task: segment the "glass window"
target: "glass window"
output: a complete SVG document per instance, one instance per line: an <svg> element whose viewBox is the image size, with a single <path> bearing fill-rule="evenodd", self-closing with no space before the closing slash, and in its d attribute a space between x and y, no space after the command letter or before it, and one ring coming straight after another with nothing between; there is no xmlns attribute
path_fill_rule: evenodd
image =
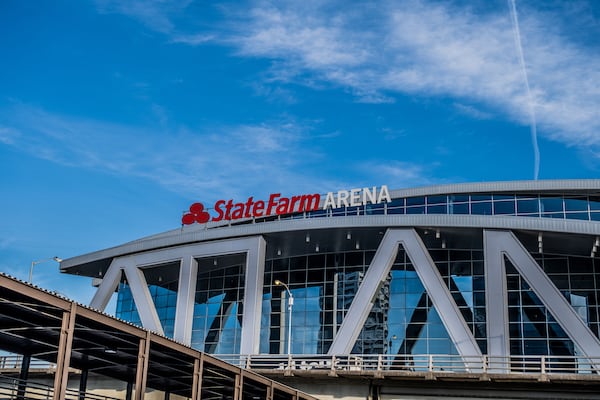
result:
<svg viewBox="0 0 600 400"><path fill-rule="evenodd" d="M387 203L387 213L390 214L404 214L404 208L405 200L406 199L403 198L399 199L395 199L391 201L393 202Z"/></svg>
<svg viewBox="0 0 600 400"><path fill-rule="evenodd" d="M549 212L545 212L541 214L543 218L553 218L564 219L565 217L563 212L555 212L551 213Z"/></svg>
<svg viewBox="0 0 600 400"><path fill-rule="evenodd" d="M567 212L566 214L566 218L568 219L585 220L589 220L589 216L587 212Z"/></svg>
<svg viewBox="0 0 600 400"><path fill-rule="evenodd" d="M574 197L572 198L565 198L565 210L568 211L587 211L588 209L587 197Z"/></svg>
<svg viewBox="0 0 600 400"><path fill-rule="evenodd" d="M541 211L544 212L562 212L563 210L563 199L560 197L543 197L540 199L541 205Z"/></svg>
<svg viewBox="0 0 600 400"><path fill-rule="evenodd" d="M447 196L443 195L440 195L436 196L428 196L427 199L427 204L443 204L447 202Z"/></svg>
<svg viewBox="0 0 600 400"><path fill-rule="evenodd" d="M427 208L427 214L446 214L447 212L447 205L445 204L441 204L437 205L428 205Z"/></svg>
<svg viewBox="0 0 600 400"><path fill-rule="evenodd" d="M406 210L406 214L425 214L425 207L423 206L415 206L413 207L407 207Z"/></svg>
<svg viewBox="0 0 600 400"><path fill-rule="evenodd" d="M308 213L308 216L311 217L325 217L327 214L327 210L316 210Z"/></svg>
<svg viewBox="0 0 600 400"><path fill-rule="evenodd" d="M409 206L425 205L425 197L410 197L406 199L406 205Z"/></svg>
<svg viewBox="0 0 600 400"><path fill-rule="evenodd" d="M455 195L450 195L449 197L449 201L452 202L468 202L469 200L469 195L465 194L457 194Z"/></svg>
<svg viewBox="0 0 600 400"><path fill-rule="evenodd" d="M509 200L511 201L494 201L494 214L499 215L514 215L515 213L515 204L514 200Z"/></svg>
<svg viewBox="0 0 600 400"><path fill-rule="evenodd" d="M364 214L362 206L354 206L350 207L347 207L346 211L346 215L349 216L359 215Z"/></svg>
<svg viewBox="0 0 600 400"><path fill-rule="evenodd" d="M471 214L478 215L492 215L492 203L490 202L476 202L471 204Z"/></svg>
<svg viewBox="0 0 600 400"><path fill-rule="evenodd" d="M590 196L589 199L589 206L591 210L593 210L600 211L600 197L596 196Z"/></svg>
<svg viewBox="0 0 600 400"><path fill-rule="evenodd" d="M456 203L452 204L452 203L448 205L448 213L451 214L469 214L469 204L467 203Z"/></svg>
<svg viewBox="0 0 600 400"><path fill-rule="evenodd" d="M492 197L491 194L478 194L476 195L471 195L471 200L472 202L481 201L487 201L491 200Z"/></svg>
<svg viewBox="0 0 600 400"><path fill-rule="evenodd" d="M379 215L384 214L385 208L385 204L367 204L366 207L366 214L369 215Z"/></svg>
<svg viewBox="0 0 600 400"><path fill-rule="evenodd" d="M536 199L517 199L517 211L519 215L537 214L539 212L538 205L538 200Z"/></svg>
<svg viewBox="0 0 600 400"><path fill-rule="evenodd" d="M569 257L569 274L590 274L594 272L593 263L592 259L585 257ZM589 275L588 278L589 280Z"/></svg>
<svg viewBox="0 0 600 400"><path fill-rule="evenodd" d="M514 195L498 194L494 194L493 197L494 200L514 200L515 196Z"/></svg>

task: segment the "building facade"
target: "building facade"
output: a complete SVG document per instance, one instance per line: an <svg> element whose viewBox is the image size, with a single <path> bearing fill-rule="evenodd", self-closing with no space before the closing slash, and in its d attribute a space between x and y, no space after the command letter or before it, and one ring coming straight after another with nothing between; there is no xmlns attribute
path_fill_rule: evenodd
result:
<svg viewBox="0 0 600 400"><path fill-rule="evenodd" d="M266 201L224 202L214 208L192 205L182 228L62 261L61 271L98 278L99 286L90 306L102 310L117 290L116 316L212 354L376 355L401 356L407 363L417 355L454 355L468 366L470 357L565 356L590 360L600 357L600 257L600 180L557 180L477 183L390 190L385 187L329 193L314 204L291 196L289 204L273 203L274 194ZM511 367L499 364L500 372ZM595 360L586 368L596 368Z"/></svg>

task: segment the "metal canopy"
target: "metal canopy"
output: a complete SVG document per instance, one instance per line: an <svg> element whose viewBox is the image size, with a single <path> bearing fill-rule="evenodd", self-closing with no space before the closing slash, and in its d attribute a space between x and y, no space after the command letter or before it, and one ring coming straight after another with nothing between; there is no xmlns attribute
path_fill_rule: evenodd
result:
<svg viewBox="0 0 600 400"><path fill-rule="evenodd" d="M136 398L142 398L146 387L191 398L241 398L242 392L283 391L289 398L310 399L313 398L286 386L234 366L161 336L37 288L0 273L0 350L6 351L56 364L56 376L73 369L100 375L133 384L136 389ZM55 397L60 398L59 390L60 379L55 380ZM243 382L238 387L233 382ZM64 321L75 321L69 325Z"/></svg>

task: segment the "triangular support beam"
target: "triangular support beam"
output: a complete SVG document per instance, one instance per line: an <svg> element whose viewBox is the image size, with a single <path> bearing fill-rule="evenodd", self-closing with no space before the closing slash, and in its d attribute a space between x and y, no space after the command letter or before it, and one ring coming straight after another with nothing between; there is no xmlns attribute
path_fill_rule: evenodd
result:
<svg viewBox="0 0 600 400"><path fill-rule="evenodd" d="M486 278L486 288L488 351L491 364L495 360L508 360L510 356L508 305L506 275L505 255L565 332L583 354L582 355L592 360L595 369L600 370L598 362L600 355L600 342L535 260L511 231L484 230L484 239ZM509 368L498 361L499 372L505 371Z"/></svg>
<svg viewBox="0 0 600 400"><path fill-rule="evenodd" d="M125 272L143 327L162 334L163 330L142 269L179 261L180 267L174 334L174 339L188 345L191 345L192 327L198 267L196 259L200 258L242 253L246 254L244 301L242 321L242 334L240 346L240 354L255 354L259 352L262 291L263 286L266 243L262 236L251 237L176 247L114 258L89 306L104 311L121 278L121 274Z"/></svg>
<svg viewBox="0 0 600 400"><path fill-rule="evenodd" d="M398 252L399 245L402 245L411 261L413 266L458 352L469 369L481 368L481 363L472 362L468 360L481 359L482 354L473 335L463 317L450 292L421 239L414 229L391 229L386 232L345 317L328 353L330 355L337 355L350 353L371 310L379 289L388 276Z"/></svg>

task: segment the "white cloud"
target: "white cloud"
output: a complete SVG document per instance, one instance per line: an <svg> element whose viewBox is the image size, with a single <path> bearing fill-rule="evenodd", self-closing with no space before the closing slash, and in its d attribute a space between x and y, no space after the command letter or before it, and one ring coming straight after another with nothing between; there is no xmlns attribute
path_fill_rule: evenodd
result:
<svg viewBox="0 0 600 400"><path fill-rule="evenodd" d="M202 34L176 34L171 36L171 43L179 43L188 45L195 46L209 42L215 39L214 35Z"/></svg>
<svg viewBox="0 0 600 400"><path fill-rule="evenodd" d="M393 182L393 188L413 187L429 185L435 183L432 179L428 178L428 174L422 166L400 161L391 161L372 160L363 162L358 165L358 169L362 171L376 171L376 176L369 179L369 182L381 182L383 185L389 182Z"/></svg>
<svg viewBox="0 0 600 400"><path fill-rule="evenodd" d="M484 120L492 118L493 115L489 112L483 111L471 105L464 104L458 103L454 103L453 105L456 110L463 114L475 119Z"/></svg>
<svg viewBox="0 0 600 400"><path fill-rule="evenodd" d="M19 138L20 134L18 131L12 128L0 126L0 143L8 144L9 145L15 143L15 141Z"/></svg>
<svg viewBox="0 0 600 400"><path fill-rule="evenodd" d="M331 190L376 182L389 183L395 187L408 186L430 182L422 168L414 164L373 160L353 165L355 179L348 181L336 177L335 162L328 168L324 168L325 153L319 147L319 141L334 137L339 133L313 133L314 128L289 121L280 121L267 124L226 126L198 129L181 128L165 132L164 126L159 132L155 128L135 127L54 114L38 108L19 103L8 109L0 110L0 115L11 127L2 130L22 132L9 145L29 154L64 166L81 168L128 177L140 177L156 183L174 192L188 196L199 196L207 200L216 195L237 198L253 193L258 196L269 193L273 190L294 194L306 191L324 193Z"/></svg>
<svg viewBox="0 0 600 400"><path fill-rule="evenodd" d="M186 7L191 3L191 0L175 0L171 1L157 0L96 0L97 9L102 13L117 13L126 15L139 21L151 29L163 33L170 33L175 29L175 25L172 20L173 16L185 11Z"/></svg>
<svg viewBox="0 0 600 400"><path fill-rule="evenodd" d="M155 182L175 192L187 195L193 195L210 192L233 196L237 194L266 192L271 189L296 191L314 187L315 177L306 172L322 159L317 147L304 145L312 138L308 132L312 129L297 124L291 120L255 125L219 126L211 128L196 129L182 128L165 132L163 127L159 132L155 128L135 127L53 114L41 109L22 104L17 104L2 111L0 115L9 126L2 128L1 132L22 132L12 140L3 142L36 157L66 166L83 168L127 176L141 177Z"/></svg>
<svg viewBox="0 0 600 400"><path fill-rule="evenodd" d="M482 2L491 9L474 11L475 4L417 0L352 3L312 0L302 2L257 0L247 5L237 3L229 9L222 5L228 19L210 34L187 31L184 24L191 0L166 1L158 0L96 0L99 11L125 14L140 21L151 29L166 34L172 43L182 43L194 46L209 41L234 47L239 56L272 59L272 67L264 85L294 82L318 89L331 85L344 87L361 103L391 103L396 95L452 97L456 104L471 104L470 109L458 107L457 111L478 118L485 117L472 104L480 102L488 109L524 125L528 124L527 94L520 68L507 3ZM588 43L598 34L597 22L592 19L586 2L569 3L563 6L532 8L540 4L518 2L523 48L540 134L573 146L600 145L600 120L597 106L600 102L600 68L600 53ZM572 29L573 24L582 27L581 31Z"/></svg>
<svg viewBox="0 0 600 400"><path fill-rule="evenodd" d="M480 102L519 123L528 124L527 94L519 66L508 6L482 14L452 4L414 0L400 3L359 4L350 8L325 2L313 2L300 8L296 2L258 2L240 21L236 21L230 43L237 47L240 55L274 59L273 77L282 81L296 81L315 87L324 84L334 84L350 89L360 102L390 102L395 94L407 94L419 96L452 96L459 104ZM557 27L557 17L528 8L520 16L522 38L529 77L541 134L564 143L578 145L600 145L600 121L598 109L600 94L597 83L600 79L600 54L580 43L575 43ZM475 119L485 117L474 108L459 108L461 112L470 112Z"/></svg>

